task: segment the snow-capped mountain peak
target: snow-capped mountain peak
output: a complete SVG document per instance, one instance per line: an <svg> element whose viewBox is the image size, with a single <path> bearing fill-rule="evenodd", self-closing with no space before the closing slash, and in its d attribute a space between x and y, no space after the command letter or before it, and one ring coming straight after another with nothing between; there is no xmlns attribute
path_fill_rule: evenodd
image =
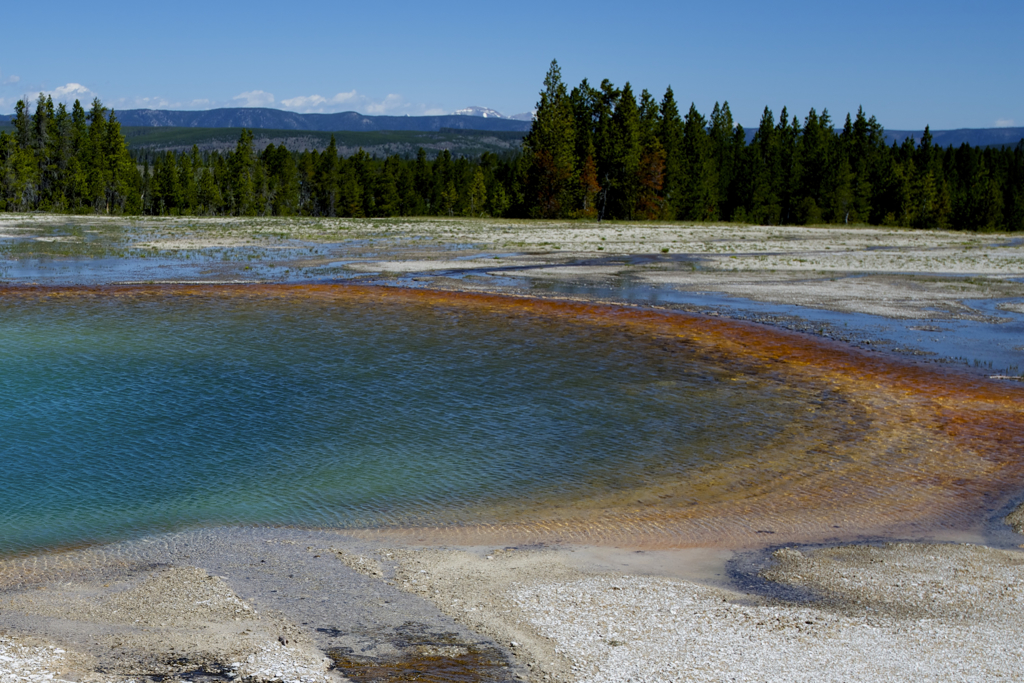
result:
<svg viewBox="0 0 1024 683"><path fill-rule="evenodd" d="M487 118L496 118L500 119L507 118L498 111L488 108L475 106L471 106L453 112L454 115L473 116Z"/></svg>

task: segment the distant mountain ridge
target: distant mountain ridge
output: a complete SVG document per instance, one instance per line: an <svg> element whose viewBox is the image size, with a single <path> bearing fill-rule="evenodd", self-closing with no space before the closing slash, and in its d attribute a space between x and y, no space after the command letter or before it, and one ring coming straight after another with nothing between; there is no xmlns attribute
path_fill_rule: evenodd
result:
<svg viewBox="0 0 1024 683"><path fill-rule="evenodd" d="M140 109L117 111L117 117L123 127L223 128L240 128L326 132L365 132L394 131L439 132L443 129L500 132L528 132L532 125L532 112L506 117L493 110L475 106L461 109L452 114L433 116L377 116L348 112L329 114L304 114L267 108L227 108L199 111ZM934 145L944 147L958 147L965 142L973 147L1000 146L1015 147L1024 137L1024 127L931 130ZM888 144L901 144L908 136L919 142L924 131L885 129L884 135ZM0 115L0 129L9 128L11 115ZM745 127L747 142L751 142L758 126Z"/></svg>
<svg viewBox="0 0 1024 683"><path fill-rule="evenodd" d="M1024 137L1024 127L1002 127L1000 128L958 129L948 130L930 130L934 146L945 148L951 146L956 148L965 142L972 147L1015 147ZM894 130L884 129L884 138L889 147L894 143L900 146L906 138L912 138L916 143L920 143L924 133L923 129L918 131L908 130ZM744 128L747 145L752 142L759 128L755 127ZM836 134L841 134L843 128L835 128Z"/></svg>
<svg viewBox="0 0 1024 683"><path fill-rule="evenodd" d="M1015 147L1024 137L1024 127L1004 127L1000 128L972 129L937 130L930 130L933 140L933 145L945 148L949 146L958 147L965 142L973 147L996 146L1004 146ZM912 138L919 143L925 131L884 130L885 138L890 145L894 142L900 144L908 137Z"/></svg>
<svg viewBox="0 0 1024 683"><path fill-rule="evenodd" d="M530 131L532 121L505 117L496 111L480 107L468 107L450 115L424 116L378 116L347 112L328 114L304 114L267 108L226 108L201 111L185 111L138 109L116 112L122 126L208 128L240 128L332 132L414 131L421 132L438 132L442 129L523 132ZM932 130L933 144L943 147L951 145L956 147L965 142L973 146L1015 146L1024 136L1024 127ZM901 143L909 136L920 142L923 131L885 129L887 144ZM757 127L747 128L748 143Z"/></svg>
<svg viewBox="0 0 1024 683"><path fill-rule="evenodd" d="M532 122L503 118L456 114L433 116L373 116L350 112L327 114L303 114L267 108L223 108L203 111L180 111L145 109L122 110L115 113L122 126L206 128L239 128L333 132L340 131L356 132L399 131L437 132L443 128L469 130L524 132L530 129Z"/></svg>

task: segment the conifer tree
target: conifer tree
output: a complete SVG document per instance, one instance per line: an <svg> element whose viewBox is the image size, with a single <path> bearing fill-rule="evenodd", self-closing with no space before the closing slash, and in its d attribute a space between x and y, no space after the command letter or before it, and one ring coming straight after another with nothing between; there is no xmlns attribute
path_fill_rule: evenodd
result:
<svg viewBox="0 0 1024 683"><path fill-rule="evenodd" d="M666 155L658 134L660 129L660 109L646 89L642 91L638 111L639 115L640 143L639 183L636 213L638 218L652 220L666 217L667 212L663 198L665 175Z"/></svg>
<svg viewBox="0 0 1024 683"><path fill-rule="evenodd" d="M449 180L442 191L440 199L439 210L440 215L449 216L454 216L457 203L459 198L457 190L453 181Z"/></svg>
<svg viewBox="0 0 1024 683"><path fill-rule="evenodd" d="M940 166L937 153L933 146L930 128L926 126L920 145L912 153L912 170L910 186L910 208L908 212L909 226L920 229L946 229L952 209L952 203L948 187Z"/></svg>
<svg viewBox="0 0 1024 683"><path fill-rule="evenodd" d="M198 200L197 172L199 151L197 146L193 145L192 153L188 155L182 153L178 158L178 170L180 193L180 203L182 213L195 214Z"/></svg>
<svg viewBox="0 0 1024 683"><path fill-rule="evenodd" d="M312 205L314 201L313 194L318 156L317 157L315 150L311 152L309 149L303 151L300 155L296 166L297 178L299 189L299 202L301 207L303 207L303 213L308 214L312 213ZM339 178L341 170L339 166Z"/></svg>
<svg viewBox="0 0 1024 683"><path fill-rule="evenodd" d="M683 123L683 135L680 153L681 169L680 187L677 216L684 220L715 220L718 216L718 182L716 169L707 130L707 122L692 103Z"/></svg>
<svg viewBox="0 0 1024 683"><path fill-rule="evenodd" d="M749 203L747 220L768 225L778 225L781 218L780 189L781 167L776 128L772 111L765 107L759 127L747 152L748 166L750 174L749 183Z"/></svg>
<svg viewBox="0 0 1024 683"><path fill-rule="evenodd" d="M87 201L93 210L103 212L107 210L106 191L112 182L111 171L111 166L105 157L107 138L106 129L107 117L107 111L98 98L94 98L91 108L87 116L88 124L88 135L84 151L85 167L88 180Z"/></svg>
<svg viewBox="0 0 1024 683"><path fill-rule="evenodd" d="M597 104L600 93L589 85L585 78L570 94L574 120L574 128L576 143L576 167L579 172L578 190L575 199L575 215L585 218L593 218L597 216L597 198L602 188L598 179L598 168L596 142L597 136Z"/></svg>
<svg viewBox="0 0 1024 683"><path fill-rule="evenodd" d="M613 217L630 220L635 219L640 196L640 170L642 146L639 111L629 83L627 81L621 92L611 120L610 159L610 176L607 182L609 211Z"/></svg>
<svg viewBox="0 0 1024 683"><path fill-rule="evenodd" d="M56 132L52 123L55 116L55 109L51 98L40 94L37 100L35 110L32 116L31 147L37 164L38 190L38 207L44 210L51 210L60 171L57 158L58 150L51 139Z"/></svg>
<svg viewBox="0 0 1024 683"><path fill-rule="evenodd" d="M501 217L505 215L508 210L510 205L510 201L503 185L499 183L495 183L488 195L488 210L491 216L496 217Z"/></svg>
<svg viewBox="0 0 1024 683"><path fill-rule="evenodd" d="M602 79L594 105L594 134L598 181L602 189L599 194L597 208L599 220L605 217L609 210L609 198L616 173L614 112L618 105L622 92L607 79Z"/></svg>
<svg viewBox="0 0 1024 683"><path fill-rule="evenodd" d="M88 132L86 113L80 102L76 100L72 107L71 117L68 174L66 189L69 209L78 211L87 205L88 185L87 168L83 151L87 143Z"/></svg>
<svg viewBox="0 0 1024 683"><path fill-rule="evenodd" d="M18 146L25 149L32 149L32 123L31 118L28 112L28 103L24 100L19 100L15 106L15 115L12 119L11 122L15 129L15 139Z"/></svg>
<svg viewBox="0 0 1024 683"><path fill-rule="evenodd" d="M846 149L841 137L835 135L835 130L827 109L822 110L822 124L827 130L827 146L826 175L823 186L825 217L829 223L850 223L850 216L853 206L854 177Z"/></svg>
<svg viewBox="0 0 1024 683"><path fill-rule="evenodd" d="M672 88L668 86L661 102L660 111L659 139L665 152L665 178L663 194L666 206L665 217L669 219L681 217L683 213L682 183L683 179L683 124Z"/></svg>
<svg viewBox="0 0 1024 683"><path fill-rule="evenodd" d="M1004 183L1004 224L1007 230L1014 231L1024 231L1024 140L1021 140L1010 153L1007 163L1006 173Z"/></svg>
<svg viewBox="0 0 1024 683"><path fill-rule="evenodd" d="M336 215L337 209L337 195L338 179L337 175L338 161L338 156L335 136L332 134L327 148L321 156L316 170L314 195L316 203L316 211L317 215L332 217Z"/></svg>
<svg viewBox="0 0 1024 683"><path fill-rule="evenodd" d="M864 114L863 107L859 107L856 117L849 128L850 132L846 140L846 151L854 178L853 206L852 221L881 222L881 218L874 209L877 202L876 197L882 185L883 161L887 149L884 139L884 132L873 115L869 120Z"/></svg>
<svg viewBox="0 0 1024 683"><path fill-rule="evenodd" d="M369 154L361 148L348 160L359 188L359 193L362 199L362 207L359 216L374 216L376 212L376 199L374 191L375 180L373 176L373 161Z"/></svg>
<svg viewBox="0 0 1024 683"><path fill-rule="evenodd" d="M828 125L828 120L822 121L813 107L807 115L799 142L798 159L799 177L795 179L796 213L797 222L803 224L817 224L824 221L824 190L829 161L829 137L833 134Z"/></svg>
<svg viewBox="0 0 1024 683"><path fill-rule="evenodd" d="M408 163L401 163L398 168L397 189L400 200L399 207L399 215L406 216L422 215L426 212L422 199L415 191L415 174L413 168Z"/></svg>
<svg viewBox="0 0 1024 683"><path fill-rule="evenodd" d="M780 222L785 223L795 223L795 204L796 184L800 171L799 165L798 144L801 133L801 126L796 115L789 119L788 108L784 106L782 110L776 127L778 148L780 157L780 177L779 184L780 206Z"/></svg>
<svg viewBox="0 0 1024 683"><path fill-rule="evenodd" d="M574 208L574 196L577 185L578 171L576 164L575 141L575 125L572 106L557 63L553 60L544 81L544 88L540 94L536 116L530 131L523 141L523 154L528 159L527 182L527 198L529 214L536 217L548 218L569 216Z"/></svg>
<svg viewBox="0 0 1024 683"><path fill-rule="evenodd" d="M0 132L0 210L11 211L24 211L28 209L28 195L26 186L27 170L24 166L26 158L17 142L17 137L4 132Z"/></svg>
<svg viewBox="0 0 1024 683"><path fill-rule="evenodd" d="M172 215L181 215L184 204L181 182L181 175L177 170L176 155L168 150L164 155L163 162L157 172L158 184L163 205L163 212Z"/></svg>
<svg viewBox="0 0 1024 683"><path fill-rule="evenodd" d="M474 172L472 182L467 199L468 216L483 216L486 212L487 190L484 174L482 169L478 167Z"/></svg>
<svg viewBox="0 0 1024 683"><path fill-rule="evenodd" d="M381 169L378 181L379 195L379 201L376 207L377 215L385 217L399 215L401 208L401 199L398 189L397 178L399 174L398 168L401 160L396 156L392 155L386 159Z"/></svg>
<svg viewBox="0 0 1024 683"><path fill-rule="evenodd" d="M573 116L575 141L576 147L575 151L577 168L581 165L588 155L592 155L595 149L596 123L596 108L599 92L590 86L586 78L570 92L569 98Z"/></svg>
<svg viewBox="0 0 1024 683"><path fill-rule="evenodd" d="M14 117L11 122L15 129L14 139L15 144L7 164L9 189L8 210L25 211L35 207L38 196L38 165L32 144L32 123L28 110L28 104L23 100L19 100L16 104Z"/></svg>
<svg viewBox="0 0 1024 683"><path fill-rule="evenodd" d="M71 180L70 168L73 155L71 128L71 116L64 103L59 103L48 127L46 146L46 154L50 171L48 182L49 188L45 201L50 210L67 211L71 208L69 197L71 190L70 180Z"/></svg>
<svg viewBox="0 0 1024 683"><path fill-rule="evenodd" d="M207 167L202 170L198 185L198 195L199 209L200 213L208 215L216 215L220 209L222 202L221 193L215 181L213 172ZM286 213L278 215L290 215Z"/></svg>
<svg viewBox="0 0 1024 683"><path fill-rule="evenodd" d="M292 155L283 144L275 147L271 144L266 148L263 157L267 170L271 209L274 215L285 216L298 215L301 209L299 179L295 162Z"/></svg>
<svg viewBox="0 0 1024 683"><path fill-rule="evenodd" d="M414 166L413 175L413 180L414 190L417 196L421 198L424 212L428 215L432 214L433 201L433 181L431 164L428 160L426 151L421 147L418 150Z"/></svg>
<svg viewBox="0 0 1024 683"><path fill-rule="evenodd" d="M728 103L724 102L721 106L716 101L711 115L708 135L711 159L717 171L718 185L719 217L728 220L732 217L735 207L739 205L737 176L735 169L739 162L738 155L741 155L746 145L743 139L738 146L733 139L735 126Z"/></svg>
<svg viewBox="0 0 1024 683"><path fill-rule="evenodd" d="M340 171L340 198L344 216L351 217L364 217L364 209L363 190L352 164L345 162Z"/></svg>
<svg viewBox="0 0 1024 683"><path fill-rule="evenodd" d="M255 216L257 212L256 200L255 171L256 166L253 148L253 135L251 129L243 129L235 149L230 158L230 200L233 213L240 216Z"/></svg>

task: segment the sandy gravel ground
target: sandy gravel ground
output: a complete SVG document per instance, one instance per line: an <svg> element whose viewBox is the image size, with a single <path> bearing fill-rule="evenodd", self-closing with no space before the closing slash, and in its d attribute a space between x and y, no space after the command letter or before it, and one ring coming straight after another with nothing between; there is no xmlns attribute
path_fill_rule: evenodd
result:
<svg viewBox="0 0 1024 683"><path fill-rule="evenodd" d="M24 617L16 622L26 631L48 630L61 623L66 638L89 637L95 643L90 652L72 644L62 648L31 643L12 635L0 638L0 681L41 681L50 676L62 680L84 681L175 680L191 675L217 674L250 681L295 681L301 683L330 683L341 679L329 670L330 660L313 646L302 630L278 616L260 614L230 590L221 579L193 566L166 566L144 574L141 581L112 581L101 584L73 579L34 585L32 591L5 591L0 598L0 610ZM97 647L109 651L101 662L95 655Z"/></svg>
<svg viewBox="0 0 1024 683"><path fill-rule="evenodd" d="M563 553L493 551L488 554L430 550L403 553L399 579L409 589L431 597L446 613L463 618L483 632L515 643L534 680L596 681L879 681L883 680L966 681L1018 680L1024 665L1024 647L1019 634L1024 621L1024 553L968 545L891 544L882 546L853 546L813 551L779 549L759 577L792 598L771 597L772 591L749 593L659 576L597 573Z"/></svg>
<svg viewBox="0 0 1024 683"><path fill-rule="evenodd" d="M478 680L633 682L704 681L1016 681L1024 667L1024 553L964 543L853 545L831 548L781 548L767 555L694 550L646 552L576 548L449 548L373 546L320 532L306 544L298 531L293 552L320 559L322 576L341 581L353 572L380 586L436 607L443 615L500 644L511 659ZM345 680L314 640L315 621L252 605L268 600L266 593L242 597L229 586L232 582L181 559L179 563L138 564L127 574L98 583L97 574L55 569L36 580L0 590L0 612L10 627L0 634L0 681L238 681L322 683ZM464 660L468 646L461 642L432 646L418 670L447 658ZM283 552L283 543L249 543L262 552ZM295 593L310 578L295 571ZM356 680L403 680L398 673ZM283 555L297 570L306 571L293 555ZM369 602L387 594L374 590L365 595ZM192 556L206 565L210 557Z"/></svg>
<svg viewBox="0 0 1024 683"><path fill-rule="evenodd" d="M874 228L820 228L718 225L530 223L454 221L406 224L386 233L396 248L349 263L345 268L356 273L418 273L421 277L445 280L449 274L477 270L483 275L475 281L455 283L456 288L502 288L493 278L507 276L530 282L558 281L603 285L646 285L686 292L710 291L770 303L799 305L844 312L858 312L897 318L939 318L978 317L977 313L961 303L964 299L1024 296L1024 237L946 232L921 232ZM430 244L472 244L478 258L439 259L429 251ZM420 253L403 253L402 235L416 235Z"/></svg>
<svg viewBox="0 0 1024 683"><path fill-rule="evenodd" d="M529 289L538 283L554 282L615 286L650 286L685 292L715 292L769 303L801 305L842 312L859 312L898 318L977 318L979 314L961 303L965 299L1024 297L1024 236L856 227L797 227L663 223L604 223L450 219L331 219L169 218L125 219L101 217L23 216L8 214L0 218L0 262L4 243L14 239L60 244L66 254L76 241L84 245L102 232L116 245L115 252L122 258L159 256L183 265L206 259L211 279L352 278L418 282L432 286L501 291ZM72 238L61 234L61 226L71 221L85 232ZM175 268L163 268L158 279L174 279Z"/></svg>

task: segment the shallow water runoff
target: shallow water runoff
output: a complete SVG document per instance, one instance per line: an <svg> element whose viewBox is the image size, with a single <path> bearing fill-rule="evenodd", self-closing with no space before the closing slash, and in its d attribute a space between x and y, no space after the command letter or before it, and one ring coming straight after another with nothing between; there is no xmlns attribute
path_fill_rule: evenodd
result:
<svg viewBox="0 0 1024 683"><path fill-rule="evenodd" d="M0 297L0 557L135 538L156 532L229 525L287 525L436 535L453 539L511 539L679 545L779 538L825 539L845 533L969 526L1018 494L1020 465L1010 451L1022 438L1019 392L966 382L959 394L928 373L747 325L619 308L361 287L271 285L193 287L11 288ZM1003 425L995 436L978 428L993 421Z"/></svg>

